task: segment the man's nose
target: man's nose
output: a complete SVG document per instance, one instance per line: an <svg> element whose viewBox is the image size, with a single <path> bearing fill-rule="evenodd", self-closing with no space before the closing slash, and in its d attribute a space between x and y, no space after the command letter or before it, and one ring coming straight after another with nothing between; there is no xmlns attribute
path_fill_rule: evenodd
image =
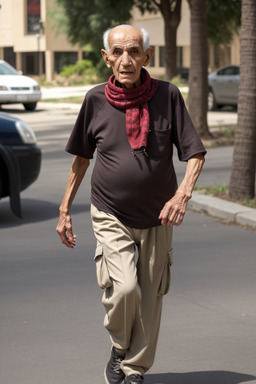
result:
<svg viewBox="0 0 256 384"><path fill-rule="evenodd" d="M127 51L124 51L122 55L122 64L123 66L127 66L130 65L131 62L129 54Z"/></svg>

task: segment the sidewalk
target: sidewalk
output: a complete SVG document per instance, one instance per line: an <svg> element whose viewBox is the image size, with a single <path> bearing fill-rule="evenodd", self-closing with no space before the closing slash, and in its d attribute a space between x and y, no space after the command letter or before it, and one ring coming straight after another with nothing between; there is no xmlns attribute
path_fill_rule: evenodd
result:
<svg viewBox="0 0 256 384"><path fill-rule="evenodd" d="M88 90L89 90L95 86L96 85L83 85L85 86L80 86L60 87L48 87L50 88L45 87L41 87L42 97L41 101L42 100L63 98L79 96L84 96Z"/></svg>
<svg viewBox="0 0 256 384"><path fill-rule="evenodd" d="M194 192L192 198L189 203L188 208L199 213L204 213L217 218L223 220L250 228L256 229L256 209L250 208L218 198L209 196ZM63 87L46 89L48 88L42 88L42 101L38 105L39 108L47 108L70 109L79 110L81 106L80 104L61 103L44 103L43 100L46 99L62 98L72 96L80 96L85 95L86 92L94 86L82 86L80 87ZM234 111L221 110L216 112L208 112L208 124L214 131L214 127L221 126L229 126L237 124L237 113Z"/></svg>
<svg viewBox="0 0 256 384"><path fill-rule="evenodd" d="M200 213L204 213L222 220L224 220L230 223L234 223L240 225L256 229L256 209L251 208L238 204L231 202L218 198L201 194L197 192L193 192L193 196L188 205L188 209Z"/></svg>

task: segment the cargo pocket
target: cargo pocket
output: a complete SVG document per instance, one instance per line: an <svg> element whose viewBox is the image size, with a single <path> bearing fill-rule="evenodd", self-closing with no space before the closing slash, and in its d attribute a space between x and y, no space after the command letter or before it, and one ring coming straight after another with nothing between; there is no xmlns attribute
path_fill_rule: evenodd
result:
<svg viewBox="0 0 256 384"><path fill-rule="evenodd" d="M168 251L166 262L163 271L162 278L160 284L158 295L162 296L168 293L169 289L170 289L171 277L171 266L173 263L173 249L169 250L171 251Z"/></svg>
<svg viewBox="0 0 256 384"><path fill-rule="evenodd" d="M110 276L106 259L104 256L103 248L102 245L98 245L95 252L95 255L94 259L96 264L96 275L98 284L103 290L112 286L112 281Z"/></svg>

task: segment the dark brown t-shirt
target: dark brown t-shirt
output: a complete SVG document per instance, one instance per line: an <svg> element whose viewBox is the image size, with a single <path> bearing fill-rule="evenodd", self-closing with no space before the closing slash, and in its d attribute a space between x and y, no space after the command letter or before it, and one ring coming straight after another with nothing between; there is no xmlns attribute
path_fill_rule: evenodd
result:
<svg viewBox="0 0 256 384"><path fill-rule="evenodd" d="M184 162L197 153L207 153L191 121L179 90L172 84L160 81L158 89L153 97L148 103L150 115L150 130L147 147L147 156L141 151L134 155L127 139L126 128L125 110L115 108L108 102L105 96L105 84L97 86L87 93L69 140L66 147L66 151L72 154L91 159L97 147L97 154L91 181L91 201L98 209L114 215L125 225L135 228L149 228L160 224L158 216L165 203L174 195L177 188L177 181L172 159L173 151L173 144L177 147L179 159Z"/></svg>

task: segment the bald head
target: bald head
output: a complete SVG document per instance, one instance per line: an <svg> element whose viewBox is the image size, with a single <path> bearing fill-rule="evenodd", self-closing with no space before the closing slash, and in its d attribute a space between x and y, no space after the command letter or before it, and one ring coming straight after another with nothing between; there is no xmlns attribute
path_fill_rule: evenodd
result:
<svg viewBox="0 0 256 384"><path fill-rule="evenodd" d="M109 37L114 34L124 33L128 33L139 39L143 47L144 53L150 46L150 37L148 33L143 27L139 29L131 25L125 24L124 24L109 29L104 32L103 39L104 47L107 52L109 52Z"/></svg>
<svg viewBox="0 0 256 384"><path fill-rule="evenodd" d="M140 76L142 67L148 66L154 50L150 47L145 49L146 45L146 38L144 43L144 36L143 31L130 25L121 25L107 31L104 36L105 49L101 50L104 61L108 68L112 68L115 79L124 87L129 88L139 87L141 81Z"/></svg>

